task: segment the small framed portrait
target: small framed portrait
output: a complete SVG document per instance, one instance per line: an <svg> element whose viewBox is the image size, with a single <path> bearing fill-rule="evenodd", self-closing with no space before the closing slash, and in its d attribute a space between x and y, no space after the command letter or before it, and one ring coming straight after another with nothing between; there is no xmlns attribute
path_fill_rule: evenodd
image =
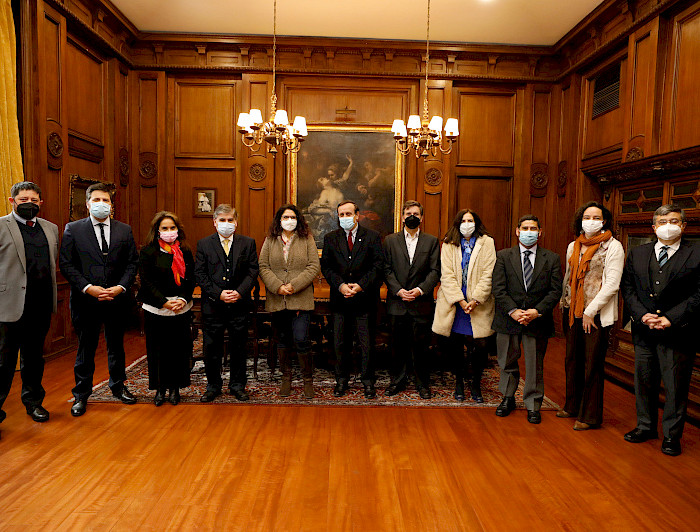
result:
<svg viewBox="0 0 700 532"><path fill-rule="evenodd" d="M193 188L193 215L196 217L212 217L216 204L216 194L217 192L215 188Z"/></svg>
<svg viewBox="0 0 700 532"><path fill-rule="evenodd" d="M83 177L76 174L69 175L70 188L69 221L75 221L87 217L89 213L86 206L86 191L89 186L93 184L100 183L101 181L94 179ZM116 190L116 184L107 182L107 184L110 188L113 195Z"/></svg>

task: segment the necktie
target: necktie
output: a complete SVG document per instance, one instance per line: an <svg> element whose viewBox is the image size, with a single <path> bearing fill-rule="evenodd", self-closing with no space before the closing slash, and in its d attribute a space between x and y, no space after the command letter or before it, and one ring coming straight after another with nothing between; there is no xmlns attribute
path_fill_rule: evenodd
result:
<svg viewBox="0 0 700 532"><path fill-rule="evenodd" d="M101 247L103 255L107 255L108 253L108 245L106 240L105 233L104 229L105 225L104 223L98 223L99 229L100 227L101 241Z"/></svg>
<svg viewBox="0 0 700 532"><path fill-rule="evenodd" d="M224 240L223 241L223 245L226 256L228 257L229 253L229 252L230 241L227 239Z"/></svg>
<svg viewBox="0 0 700 532"><path fill-rule="evenodd" d="M28 227L32 227L34 226L34 222L30 220L26 222L26 224Z"/></svg>
<svg viewBox="0 0 700 532"><path fill-rule="evenodd" d="M352 232L349 232L348 235L348 247L351 252L352 252L353 248L353 243Z"/></svg>
<svg viewBox="0 0 700 532"><path fill-rule="evenodd" d="M523 252L524 257L523 262L523 267L524 281L526 290L529 288L531 280L532 280L533 268L529 258L532 252L528 250Z"/></svg>
<svg viewBox="0 0 700 532"><path fill-rule="evenodd" d="M664 246L661 247L658 258L659 264L662 268L669 259L668 254L668 252L669 246Z"/></svg>

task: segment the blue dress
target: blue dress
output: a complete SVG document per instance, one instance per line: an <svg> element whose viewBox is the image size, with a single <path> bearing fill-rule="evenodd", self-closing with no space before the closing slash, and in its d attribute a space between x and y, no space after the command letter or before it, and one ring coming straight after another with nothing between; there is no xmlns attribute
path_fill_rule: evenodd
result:
<svg viewBox="0 0 700 532"><path fill-rule="evenodd" d="M462 261L462 269L463 273L462 280L462 292L466 300L467 297L467 279L468 267L472 251L477 237L473 236L468 240L462 237L461 241ZM452 328L453 333L472 336L473 332L471 324L471 317L463 311L457 302L455 317Z"/></svg>

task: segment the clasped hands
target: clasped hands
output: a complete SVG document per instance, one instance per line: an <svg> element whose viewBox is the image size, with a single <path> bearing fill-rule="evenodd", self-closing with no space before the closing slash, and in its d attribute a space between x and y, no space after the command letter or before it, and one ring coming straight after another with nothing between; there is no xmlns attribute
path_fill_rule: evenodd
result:
<svg viewBox="0 0 700 532"><path fill-rule="evenodd" d="M220 300L226 303L234 303L238 301L241 297L237 290L223 290L220 295Z"/></svg>
<svg viewBox="0 0 700 532"><path fill-rule="evenodd" d="M362 291L362 287L356 283L342 283L339 289L345 298L349 298L353 297Z"/></svg>
<svg viewBox="0 0 700 532"><path fill-rule="evenodd" d="M671 326L671 323L666 316L657 316L659 314L647 313L641 317L641 321L651 329L663 330Z"/></svg>
<svg viewBox="0 0 700 532"><path fill-rule="evenodd" d="M278 289L277 294L280 295L285 296L294 294L294 289L291 284L292 283L288 283L284 284Z"/></svg>
<svg viewBox="0 0 700 532"><path fill-rule="evenodd" d="M539 312L535 309L531 309L525 310L521 309L517 309L510 314L513 319L522 325L526 326L535 319L539 316Z"/></svg>
<svg viewBox="0 0 700 532"><path fill-rule="evenodd" d="M170 310L174 312L178 312L185 307L186 303L183 299L176 299L174 300L170 300L166 302L163 306L163 308Z"/></svg>
<svg viewBox="0 0 700 532"><path fill-rule="evenodd" d="M107 288L102 287L93 285L86 289L86 293L91 296L94 297L100 301L111 301L123 292L123 288L120 286L115 286Z"/></svg>
<svg viewBox="0 0 700 532"><path fill-rule="evenodd" d="M403 288L398 291L397 294L404 302L408 302L413 301L422 294L419 288L416 287L410 290L403 289Z"/></svg>
<svg viewBox="0 0 700 532"><path fill-rule="evenodd" d="M478 301L474 300L472 300L468 302L465 300L460 300L459 304L461 308L466 314L470 314L479 303Z"/></svg>

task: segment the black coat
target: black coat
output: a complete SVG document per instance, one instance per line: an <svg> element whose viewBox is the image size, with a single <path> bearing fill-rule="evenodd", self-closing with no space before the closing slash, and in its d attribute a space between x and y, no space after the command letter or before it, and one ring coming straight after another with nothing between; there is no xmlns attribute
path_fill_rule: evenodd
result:
<svg viewBox="0 0 700 532"><path fill-rule="evenodd" d="M259 269L257 253L254 239L246 236L235 234L229 252L232 263L232 270L227 276L228 259L223 249L218 233L213 234L198 241L195 265L195 274L196 280L202 291L202 314L213 314L219 311L234 311L247 312L251 310L251 292L257 280ZM228 304L221 301L220 296L223 290L237 290L241 297L236 303Z"/></svg>
<svg viewBox="0 0 700 532"><path fill-rule="evenodd" d="M391 315L431 315L434 311L434 289L440 279L440 249L438 240L435 236L420 232L413 260L411 264L403 230L387 236L384 241L384 275L388 289L387 298L387 312ZM423 291L423 295L410 302L405 302L396 294L401 289L410 290L417 287Z"/></svg>
<svg viewBox="0 0 700 532"><path fill-rule="evenodd" d="M629 250L621 283L621 290L626 307L632 318L632 335L635 342L652 340L679 346L683 349L691 350L700 346L698 339L698 326L700 322L700 245L695 244L683 239L679 248L668 261L668 281L664 289L655 297L651 286L650 267L654 252L655 241ZM673 326L663 331L652 331L640 321L645 313L652 313L667 317Z"/></svg>
<svg viewBox="0 0 700 532"><path fill-rule="evenodd" d="M138 265L138 254L130 226L115 220L110 220L110 240L108 255L104 257L93 227L91 217L66 224L59 254L59 263L60 271L70 284L71 288L70 301L72 309L76 310L85 305L97 304L97 300L81 291L89 284L107 288L121 284L127 291L116 297L114 302L127 301L129 297L126 296L136 276Z"/></svg>
<svg viewBox="0 0 700 532"><path fill-rule="evenodd" d="M538 245L537 249L530 289L525 290L519 245L498 251L492 279L492 292L495 298L496 306L492 329L497 332L509 334L522 334L539 337L550 337L554 335L553 311L560 299L562 292L562 277L559 255ZM536 309L541 315L526 326L521 325L507 313L514 309L532 309Z"/></svg>
<svg viewBox="0 0 700 532"><path fill-rule="evenodd" d="M176 284L172 270L173 255L161 251L159 245L152 243L141 248L139 259L139 267L140 287L137 297L139 301L160 309L168 301L167 297L180 297L188 302L192 300L192 295L195 285L194 260L190 249L182 249L183 257L185 264L185 274L179 286Z"/></svg>
<svg viewBox="0 0 700 532"><path fill-rule="evenodd" d="M330 286L330 307L332 311L339 312L351 311L368 312L373 311L377 305L383 270L383 254L379 234L372 230L358 226L352 253L348 249L346 232L342 228L325 235L321 261L321 269L323 274ZM340 293L339 288L344 283L357 283L362 287L362 291L351 298L346 298Z"/></svg>

